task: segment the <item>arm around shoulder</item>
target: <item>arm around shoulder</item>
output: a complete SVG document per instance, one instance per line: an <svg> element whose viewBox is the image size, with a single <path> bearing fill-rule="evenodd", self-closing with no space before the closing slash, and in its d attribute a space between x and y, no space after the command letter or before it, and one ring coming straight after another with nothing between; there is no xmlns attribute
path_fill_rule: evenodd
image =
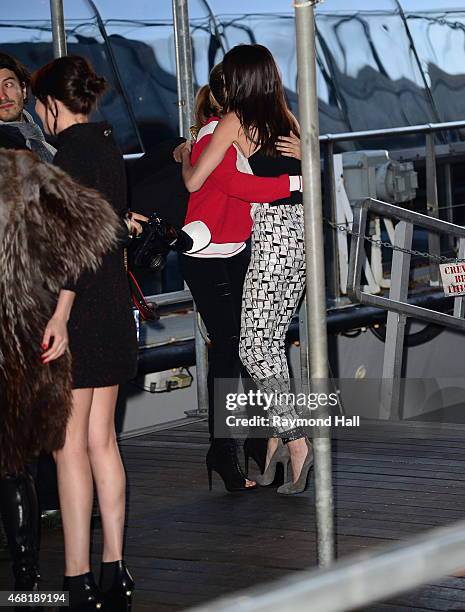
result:
<svg viewBox="0 0 465 612"><path fill-rule="evenodd" d="M227 150L238 137L240 129L240 124L236 115L230 113L220 120L210 140L196 161L195 165L191 165L186 152L183 156L183 177L186 187L189 192L194 192L199 190L203 185L205 181L223 160Z"/></svg>

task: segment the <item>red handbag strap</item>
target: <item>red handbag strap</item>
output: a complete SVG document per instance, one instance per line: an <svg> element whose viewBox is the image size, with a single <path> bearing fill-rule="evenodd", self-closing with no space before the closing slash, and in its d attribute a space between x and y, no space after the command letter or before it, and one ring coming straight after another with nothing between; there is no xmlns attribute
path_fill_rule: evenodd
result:
<svg viewBox="0 0 465 612"><path fill-rule="evenodd" d="M131 295L134 306L139 310L140 315L143 320L154 320L157 318L155 313L155 309L153 304L148 303L143 293L137 280L131 270L128 270L128 275L130 280L131 288Z"/></svg>

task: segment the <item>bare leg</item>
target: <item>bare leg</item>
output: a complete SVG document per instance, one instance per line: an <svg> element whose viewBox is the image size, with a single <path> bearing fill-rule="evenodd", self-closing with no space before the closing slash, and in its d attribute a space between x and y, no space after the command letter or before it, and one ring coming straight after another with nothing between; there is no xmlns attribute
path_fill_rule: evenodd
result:
<svg viewBox="0 0 465 612"><path fill-rule="evenodd" d="M65 576L76 576L90 571L90 530L93 496L93 485L91 468L88 456L88 438L89 418L93 395L93 389L75 389L73 393L73 403L72 412L67 427L65 446L54 454L57 465L58 484L65 545Z"/></svg>
<svg viewBox="0 0 465 612"><path fill-rule="evenodd" d="M275 438L270 438L268 439L267 450L265 466L265 470L267 468L273 455L278 447L279 439L280 438L273 437Z"/></svg>
<svg viewBox="0 0 465 612"><path fill-rule="evenodd" d="M125 517L125 494L126 484L125 473L117 443L114 423L115 409L118 392L118 386L95 388L90 417L88 442L90 461L97 491L102 522L104 539L103 562L122 560L123 537Z"/></svg>
<svg viewBox="0 0 465 612"><path fill-rule="evenodd" d="M293 477L293 482L297 481L299 477L305 460L307 456L308 451L305 438L303 437L296 440L292 440L287 444L291 460L292 469Z"/></svg>

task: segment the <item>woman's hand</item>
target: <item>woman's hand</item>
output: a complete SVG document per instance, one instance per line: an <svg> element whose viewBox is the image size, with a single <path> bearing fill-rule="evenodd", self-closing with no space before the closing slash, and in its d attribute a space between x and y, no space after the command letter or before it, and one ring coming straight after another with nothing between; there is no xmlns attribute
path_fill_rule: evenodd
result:
<svg viewBox="0 0 465 612"><path fill-rule="evenodd" d="M68 347L68 340L67 323L65 319L55 316L53 316L49 321L46 327L42 341L41 347L44 351L41 357L43 364L46 364L61 357L64 354Z"/></svg>
<svg viewBox="0 0 465 612"><path fill-rule="evenodd" d="M292 130L289 137L283 136L279 137L276 145L276 149L284 156L293 157L301 161L301 144L300 139Z"/></svg>
<svg viewBox="0 0 465 612"><path fill-rule="evenodd" d="M191 150L192 146L192 141L188 140L187 140L176 147L173 151L173 156L176 162L181 163L183 158L183 156L190 155Z"/></svg>
<svg viewBox="0 0 465 612"><path fill-rule="evenodd" d="M75 297L75 292L67 289L62 289L59 294L54 314L47 324L42 341L41 347L44 352L41 357L43 365L62 356L68 348L68 338L67 325Z"/></svg>
<svg viewBox="0 0 465 612"><path fill-rule="evenodd" d="M129 219L128 227L129 233L139 235L143 232L143 228L140 222L148 222L148 217L138 213L132 212L128 212L128 221Z"/></svg>

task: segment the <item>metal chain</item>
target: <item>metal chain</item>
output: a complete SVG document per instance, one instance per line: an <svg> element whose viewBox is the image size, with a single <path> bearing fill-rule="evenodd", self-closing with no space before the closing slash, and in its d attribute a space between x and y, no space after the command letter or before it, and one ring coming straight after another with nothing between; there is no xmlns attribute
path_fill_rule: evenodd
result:
<svg viewBox="0 0 465 612"><path fill-rule="evenodd" d="M378 247L384 247L396 251L428 259L438 263L460 263L465 262L465 259L449 258L445 256L429 254L429 253L411 249L404 248L393 244L389 242L375 239L368 236L353 232L347 224L338 224L326 218L323 220L330 225L333 229L358 237L363 237L365 240Z"/></svg>

